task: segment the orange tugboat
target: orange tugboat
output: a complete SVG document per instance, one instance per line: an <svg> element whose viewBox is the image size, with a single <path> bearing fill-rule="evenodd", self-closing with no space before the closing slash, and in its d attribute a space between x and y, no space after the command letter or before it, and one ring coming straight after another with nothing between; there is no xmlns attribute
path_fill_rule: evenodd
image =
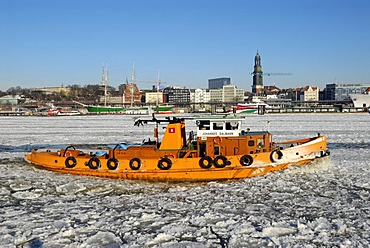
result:
<svg viewBox="0 0 370 248"><path fill-rule="evenodd" d="M138 126L151 123L155 124L153 141L148 140L139 145L118 144L113 148L103 153L86 153L71 146L55 151L34 149L31 153L26 155L26 160L39 167L58 172L82 175L145 180L174 181L202 181L236 179L252 177L284 169L289 166L305 164L315 159L329 155L326 145L326 137L319 135L315 137L276 143L272 142L272 134L266 131L255 132L241 129L243 118L232 116L212 116L194 119L197 126L196 135L191 131L187 136L185 128L185 119L176 117L157 119L153 115L152 119L136 119L133 125ZM158 127L163 124L167 125L162 140L158 136Z"/></svg>

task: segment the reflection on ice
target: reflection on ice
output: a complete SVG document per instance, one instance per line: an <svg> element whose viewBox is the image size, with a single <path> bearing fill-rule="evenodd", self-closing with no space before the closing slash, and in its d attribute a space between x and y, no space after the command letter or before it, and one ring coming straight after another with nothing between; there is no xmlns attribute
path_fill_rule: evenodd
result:
<svg viewBox="0 0 370 248"><path fill-rule="evenodd" d="M24 162L22 158L32 144L46 147L54 145L87 144L101 145L122 142L140 142L144 136L150 137L153 129L140 129L140 135L133 131L130 116L95 116L56 118L3 118L0 133L0 247L144 247L323 247L369 247L370 213L370 194L368 156L366 156L370 140L367 115L316 114L312 115L277 115L255 116L246 120L258 129L265 128L267 119L271 122L269 129L281 140L313 135L319 132L328 136L331 156L306 166L294 167L281 172L244 180L202 183L159 183L105 179L61 174L36 168Z"/></svg>

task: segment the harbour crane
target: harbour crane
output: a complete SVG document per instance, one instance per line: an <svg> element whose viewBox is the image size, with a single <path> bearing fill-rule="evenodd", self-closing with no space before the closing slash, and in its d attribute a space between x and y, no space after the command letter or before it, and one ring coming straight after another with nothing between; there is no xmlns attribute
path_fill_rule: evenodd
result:
<svg viewBox="0 0 370 248"><path fill-rule="evenodd" d="M139 83L152 84L153 86L155 85L158 91L159 89L160 91L160 86L164 84L168 84L165 82L160 81L162 80L154 81L150 81L140 80L136 80L137 83Z"/></svg>
<svg viewBox="0 0 370 248"><path fill-rule="evenodd" d="M292 75L292 73L272 73L256 72L251 72L250 75L265 76L275 76L288 75Z"/></svg>
<svg viewBox="0 0 370 248"><path fill-rule="evenodd" d="M168 84L166 82L162 82L160 78L160 72L158 72L158 80L156 81L146 81L138 80L135 82L142 83L148 83L154 85L152 86L156 85L157 94L156 97L156 105L158 108L159 104L159 92L161 91L160 86L164 84Z"/></svg>

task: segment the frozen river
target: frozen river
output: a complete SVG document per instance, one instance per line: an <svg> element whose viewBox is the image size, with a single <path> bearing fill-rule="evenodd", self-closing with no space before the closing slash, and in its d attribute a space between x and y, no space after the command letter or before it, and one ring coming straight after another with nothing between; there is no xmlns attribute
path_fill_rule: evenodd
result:
<svg viewBox="0 0 370 248"><path fill-rule="evenodd" d="M250 179L234 181L199 183L165 183L119 180L68 175L38 169L24 162L23 156L33 148L55 146L82 145L88 149L124 142L135 143L152 136L153 126L133 127L132 117L115 115L100 116L52 117L0 117L0 247L217 247L370 247L370 114L282 114L280 115L248 116L242 128L254 130L267 130L273 133L275 141L287 140L315 136L319 133L327 136L331 156L305 166L290 168L284 171ZM196 126L189 120L188 129Z"/></svg>

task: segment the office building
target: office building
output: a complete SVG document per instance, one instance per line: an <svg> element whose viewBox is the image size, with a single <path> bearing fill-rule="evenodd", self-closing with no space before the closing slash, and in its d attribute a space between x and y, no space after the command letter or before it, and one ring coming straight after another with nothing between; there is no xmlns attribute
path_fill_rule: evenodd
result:
<svg viewBox="0 0 370 248"><path fill-rule="evenodd" d="M209 79L208 82L208 89L222 89L224 85L230 85L231 83L231 79L229 78L216 78L212 79Z"/></svg>

